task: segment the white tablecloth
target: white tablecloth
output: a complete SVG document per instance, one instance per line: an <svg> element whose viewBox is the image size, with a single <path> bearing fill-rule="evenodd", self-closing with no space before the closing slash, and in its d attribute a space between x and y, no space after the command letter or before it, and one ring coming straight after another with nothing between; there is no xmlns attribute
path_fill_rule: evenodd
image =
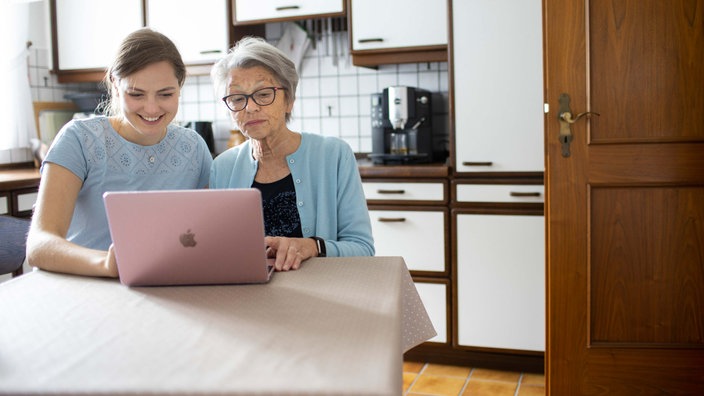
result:
<svg viewBox="0 0 704 396"><path fill-rule="evenodd" d="M435 332L401 257L369 257L365 258L328 258L307 260L299 271L275 273L270 283L261 285L204 286L129 288L115 280L74 276L36 271L0 284L0 393L13 394L253 394L400 394L402 385L402 353L434 336Z"/></svg>

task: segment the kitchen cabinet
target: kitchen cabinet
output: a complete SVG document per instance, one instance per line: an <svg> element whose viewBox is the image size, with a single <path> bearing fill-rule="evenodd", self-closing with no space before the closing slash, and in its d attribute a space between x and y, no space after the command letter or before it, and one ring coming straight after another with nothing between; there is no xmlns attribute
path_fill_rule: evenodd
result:
<svg viewBox="0 0 704 396"><path fill-rule="evenodd" d="M379 179L365 178L362 183L368 205L377 256L402 256L410 272L420 296L438 334L429 343L447 344L451 341L450 324L450 295L451 290L449 278L449 212L447 205L449 197L448 182L444 179Z"/></svg>
<svg viewBox="0 0 704 396"><path fill-rule="evenodd" d="M544 216L475 213L458 210L452 215L456 216L457 254L457 308L458 344L462 346L527 351L544 351L545 329L545 273Z"/></svg>
<svg viewBox="0 0 704 396"><path fill-rule="evenodd" d="M229 46L228 33L227 29L229 21L227 6L227 0L208 0L204 1L182 0L146 0L147 25L169 37L177 46L186 64L212 63L226 53ZM174 10L179 10L175 14Z"/></svg>
<svg viewBox="0 0 704 396"><path fill-rule="evenodd" d="M40 175L38 170L34 168L20 168L18 169L12 169L0 170L0 215L9 215L17 217L31 217L38 194L38 188L40 179Z"/></svg>
<svg viewBox="0 0 704 396"><path fill-rule="evenodd" d="M381 64L387 64L447 61L448 27L448 0L391 0L387 1L367 0L348 0L348 26L350 26L351 50L353 64L360 66L375 66Z"/></svg>
<svg viewBox="0 0 704 396"><path fill-rule="evenodd" d="M106 65L112 60L118 48L119 44L127 34L143 26L142 0L51 0L50 5L52 9L54 28L54 54L53 65L54 69L64 71L63 75L80 70L92 70L93 74L89 78L98 82L103 77ZM63 82L61 73L58 81Z"/></svg>
<svg viewBox="0 0 704 396"><path fill-rule="evenodd" d="M452 5L452 41L461 44L452 46L451 72L454 83L451 89L454 102L454 152L453 161L457 173L487 173L544 172L543 123L542 9L540 0L513 1L509 0L453 0Z"/></svg>
<svg viewBox="0 0 704 396"><path fill-rule="evenodd" d="M344 0L268 0L264 1L260 0L232 0L234 4L233 9L233 22L235 25L248 24L258 24L272 22L278 22L286 20L295 20L328 17L333 16L341 16L345 14Z"/></svg>
<svg viewBox="0 0 704 396"><path fill-rule="evenodd" d="M447 284L442 282L428 282L414 281L414 284L430 318L436 331L437 335L427 341L433 343L448 343L448 306L447 301L449 288Z"/></svg>
<svg viewBox="0 0 704 396"><path fill-rule="evenodd" d="M105 69L112 60L121 41L131 32L145 26L149 26L167 35L178 47L191 75L208 74L210 64L225 53L230 45L230 0L208 0L199 2L187 0L172 1L168 0L49 0L52 18L54 55L53 68L60 83L85 82L100 82L104 76ZM237 32L243 35L252 33L256 30L245 29Z"/></svg>
<svg viewBox="0 0 704 396"><path fill-rule="evenodd" d="M0 193L0 215L6 215L10 214L11 209L10 206L10 197L8 193L4 192L5 193Z"/></svg>

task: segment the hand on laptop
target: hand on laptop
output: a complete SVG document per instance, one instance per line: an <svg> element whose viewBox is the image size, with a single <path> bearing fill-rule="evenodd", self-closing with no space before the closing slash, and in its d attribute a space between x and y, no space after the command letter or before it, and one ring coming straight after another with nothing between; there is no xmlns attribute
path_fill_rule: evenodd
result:
<svg viewBox="0 0 704 396"><path fill-rule="evenodd" d="M264 238L267 248L267 256L275 259L275 271L281 271L296 270L300 268L302 261L317 255L317 248L314 240L307 238L272 237L268 236Z"/></svg>

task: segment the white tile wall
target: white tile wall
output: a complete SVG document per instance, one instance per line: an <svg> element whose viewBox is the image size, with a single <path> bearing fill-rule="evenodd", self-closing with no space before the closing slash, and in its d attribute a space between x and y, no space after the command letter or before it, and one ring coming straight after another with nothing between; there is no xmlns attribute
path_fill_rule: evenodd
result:
<svg viewBox="0 0 704 396"><path fill-rule="evenodd" d="M330 46L325 47L325 35L322 42L318 42L315 49L311 46L306 53L299 72L301 77L297 93L297 99L289 126L293 130L336 136L346 140L356 152L371 152L370 94L380 92L388 85L408 85L439 93L434 96L434 123L444 135L448 134L448 94L447 62L391 65L383 65L375 69L352 66L348 48L339 55L336 63L330 53ZM199 121L213 121L216 140L216 151L220 152L226 148L231 123L227 109L215 96L209 76L189 76L183 87L179 112L176 118L176 122ZM82 91L94 91L99 87L94 83L59 84L55 75L50 73L48 49L31 49L29 60L30 66L30 84L34 101L66 101L63 97L66 93ZM31 161L30 151L19 150L11 153L0 152L0 163ZM283 23L267 24L267 39L276 43L284 27Z"/></svg>

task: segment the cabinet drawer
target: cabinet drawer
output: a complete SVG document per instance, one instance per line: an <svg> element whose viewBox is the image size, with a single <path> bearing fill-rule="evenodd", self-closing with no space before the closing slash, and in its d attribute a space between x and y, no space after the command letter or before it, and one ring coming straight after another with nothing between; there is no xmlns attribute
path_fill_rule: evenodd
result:
<svg viewBox="0 0 704 396"><path fill-rule="evenodd" d="M370 215L377 256L403 256L409 270L419 271L445 272L446 246L445 240L446 220L446 211L415 211L393 210L370 210Z"/></svg>
<svg viewBox="0 0 704 396"><path fill-rule="evenodd" d="M363 187L366 199L369 200L394 201L423 201L443 203L446 202L445 191L445 184L440 182L418 183L401 183L391 182L387 183L379 182L364 182Z"/></svg>
<svg viewBox="0 0 704 396"><path fill-rule="evenodd" d="M427 341L434 342L447 343L448 337L447 332L448 328L447 323L447 314L448 310L447 303L447 298L448 288L446 284L439 283L414 282L417 291L432 323L437 333L436 336Z"/></svg>
<svg viewBox="0 0 704 396"><path fill-rule="evenodd" d="M233 20L235 24L242 23L251 23L255 22L259 23L282 19L298 19L312 17L319 17L327 15L342 15L344 12L344 0L338 0L333 1L327 0L298 0L294 1L272 0L265 1L257 0L238 0L233 2Z"/></svg>
<svg viewBox="0 0 704 396"><path fill-rule="evenodd" d="M534 203L544 203L544 185L496 185L474 184L456 184L456 202L502 202L517 203L521 202Z"/></svg>

